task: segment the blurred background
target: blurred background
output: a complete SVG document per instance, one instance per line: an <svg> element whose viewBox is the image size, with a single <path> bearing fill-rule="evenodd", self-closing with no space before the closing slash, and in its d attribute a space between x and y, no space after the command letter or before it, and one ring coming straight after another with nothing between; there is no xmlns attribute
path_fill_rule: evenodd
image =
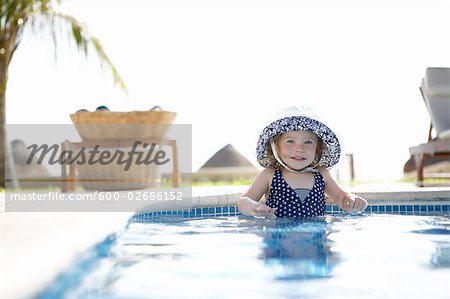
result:
<svg viewBox="0 0 450 299"><path fill-rule="evenodd" d="M82 108L92 111L102 104L115 111L147 110L156 105L178 114L175 124L192 124L192 170L196 171L218 151L229 144L257 167L255 149L260 132L277 110L294 105L306 105L311 107L337 130L342 139L345 152L353 154L356 179L367 181L396 181L403 178L403 166L409 158L408 148L427 141L430 119L419 90L420 83L427 67L434 66L450 67L450 41L448 37L450 4L445 1L151 1L63 1L58 9L78 19L98 38L127 86L128 94L113 84L112 75L100 67L98 58L92 54L86 59L61 33L56 52L49 32L27 30L10 66L6 103L6 123L11 124L71 124L69 115Z"/></svg>

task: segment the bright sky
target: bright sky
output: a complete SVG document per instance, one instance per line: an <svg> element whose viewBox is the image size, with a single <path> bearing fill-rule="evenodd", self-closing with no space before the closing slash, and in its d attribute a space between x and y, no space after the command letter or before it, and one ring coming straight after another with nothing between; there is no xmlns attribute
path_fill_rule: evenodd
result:
<svg viewBox="0 0 450 299"><path fill-rule="evenodd" d="M43 123L71 123L68 115L82 108L93 110L101 104L118 111L147 110L156 105L178 113L176 123L193 125L193 171L197 170L209 157L230 142L251 161L256 162L255 148L257 139L266 122L277 110L294 105L308 105L340 131L346 151L354 154L357 179L370 180L398 179L402 177L403 164L409 157L408 147L427 141L429 117L418 88L427 66L450 67L450 40L448 36L450 5L447 1L187 1L65 1L62 7L63 11L86 23L91 32L98 37L128 86L129 97L112 84L112 77L99 67L94 57L87 60L74 49L65 52L68 46L61 44L56 63L50 38L26 35L11 64L7 94L7 122L28 124Z"/></svg>

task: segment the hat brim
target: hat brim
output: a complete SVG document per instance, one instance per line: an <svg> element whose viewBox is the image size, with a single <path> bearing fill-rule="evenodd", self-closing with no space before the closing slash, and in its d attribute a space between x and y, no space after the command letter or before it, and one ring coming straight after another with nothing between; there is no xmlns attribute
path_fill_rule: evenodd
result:
<svg viewBox="0 0 450 299"><path fill-rule="evenodd" d="M265 127L259 137L256 150L258 163L265 168L274 167L274 160L269 157L268 152L268 147L270 146L270 142L276 135L292 131L302 131L309 130L315 133L323 141L324 147L318 166L329 168L338 163L341 155L341 148L339 140L336 134L326 125L319 121L306 116L289 116L276 120Z"/></svg>

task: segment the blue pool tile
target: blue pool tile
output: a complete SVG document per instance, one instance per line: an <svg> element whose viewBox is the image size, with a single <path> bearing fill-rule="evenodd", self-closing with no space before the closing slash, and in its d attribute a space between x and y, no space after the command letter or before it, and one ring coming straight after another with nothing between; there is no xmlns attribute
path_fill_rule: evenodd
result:
<svg viewBox="0 0 450 299"><path fill-rule="evenodd" d="M132 221L140 222L158 220L158 218L176 215L185 218L197 218L219 217L236 216L241 214L237 206L216 206L214 207L200 207L181 210L173 210L139 213L131 217ZM383 204L379 205L376 204L368 205L365 210L368 213L377 213L400 214L424 214L436 212L437 213L448 213L450 210L450 205L444 201L443 202L436 201L424 204L409 202L396 205L387 205ZM343 211L336 205L330 203L326 205L326 212L332 214L339 214Z"/></svg>

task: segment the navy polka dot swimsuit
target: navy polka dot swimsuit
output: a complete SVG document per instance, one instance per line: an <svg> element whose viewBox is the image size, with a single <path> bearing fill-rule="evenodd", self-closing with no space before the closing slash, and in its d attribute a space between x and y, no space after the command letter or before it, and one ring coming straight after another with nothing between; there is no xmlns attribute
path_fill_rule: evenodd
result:
<svg viewBox="0 0 450 299"><path fill-rule="evenodd" d="M278 217L286 217L309 218L324 215L326 203L325 200L325 183L322 175L318 172L313 173L315 182L313 187L306 198L302 202L296 192L292 189L284 179L280 170L276 170L272 180L269 196L266 204L272 208L277 208L275 215Z"/></svg>

